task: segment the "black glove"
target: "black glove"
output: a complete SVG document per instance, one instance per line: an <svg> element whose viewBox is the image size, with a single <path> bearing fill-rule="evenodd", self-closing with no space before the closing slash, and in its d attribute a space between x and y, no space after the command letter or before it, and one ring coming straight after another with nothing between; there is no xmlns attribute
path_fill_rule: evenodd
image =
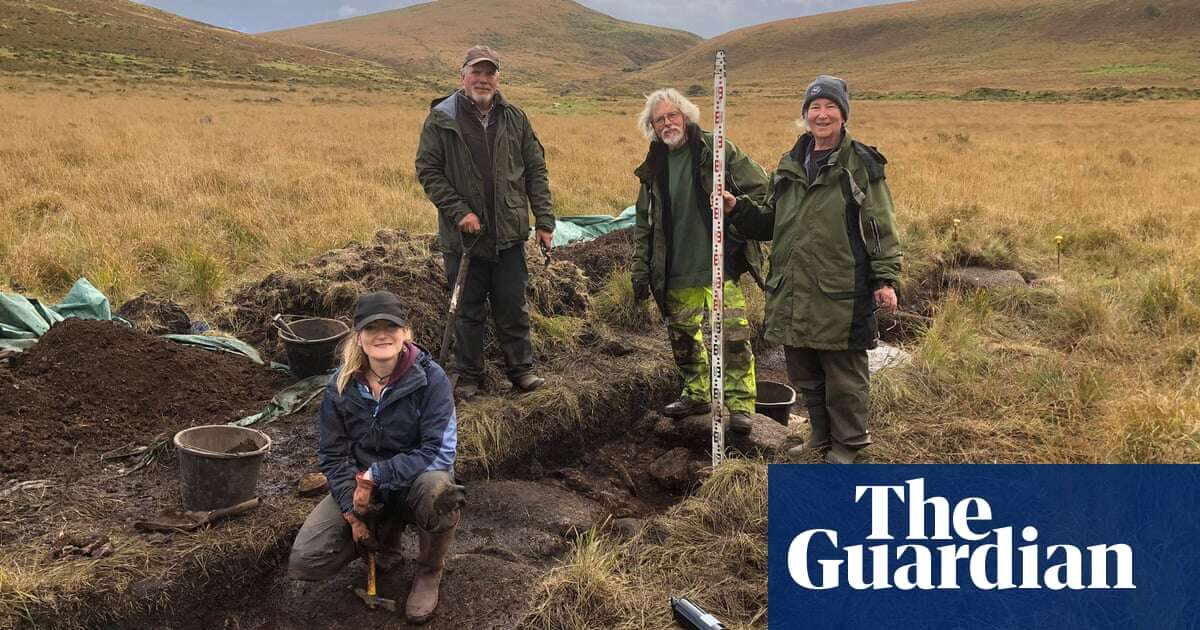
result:
<svg viewBox="0 0 1200 630"><path fill-rule="evenodd" d="M640 303L646 300L650 297L651 292L649 284L647 283L637 281L633 281L632 286L634 299L636 303Z"/></svg>

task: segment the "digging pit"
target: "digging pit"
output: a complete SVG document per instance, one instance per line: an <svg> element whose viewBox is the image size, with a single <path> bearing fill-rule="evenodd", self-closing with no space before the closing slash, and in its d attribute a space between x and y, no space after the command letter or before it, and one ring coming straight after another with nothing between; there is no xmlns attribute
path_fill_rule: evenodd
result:
<svg viewBox="0 0 1200 630"><path fill-rule="evenodd" d="M103 331L124 336L119 342L86 351L82 345L38 373L35 350L7 368L0 362L0 386L19 384L41 396L4 428L28 425L28 409L55 417L55 378L90 373L98 388L79 400L76 415L60 414L58 427L74 426L86 434L60 434L61 453L25 448L26 468L10 467L0 491L0 549L7 583L0 593L5 625L28 627L309 629L316 627L405 627L402 616L367 610L349 589L365 583L365 568L357 560L327 583L297 583L285 577L287 552L302 520L322 496L299 496L296 481L316 470L317 420L315 406L259 427L273 439L258 484L260 508L194 532L142 533L131 523L181 505L177 458L169 447L155 451L141 470L119 475L129 460L99 458L190 425L227 422L255 411L290 379L241 357L180 346L132 330ZM466 484L469 501L448 561L441 607L429 627L513 627L525 615L541 578L569 552L577 534L599 525L625 536L684 497L700 480L708 460L708 418L667 421L650 412L674 397L678 387L663 330L616 330L587 317L588 294L601 284L579 272L566 249L542 269L539 253L530 252L532 302L540 317L560 322L570 335L541 342L537 362L548 386L520 396L489 380L485 395L460 407L459 478ZM334 317L347 287L391 288L427 297L419 307L435 318L445 305L439 254L428 249L429 240L389 232L370 245L351 244L290 274L279 273L248 289L225 310L269 352L269 318L275 311ZM792 434L764 417L758 417L753 442L736 446L772 457ZM157 358L156 368L116 359L130 343L146 352L182 352L188 356ZM413 569L381 577L380 595L404 601ZM176 380L161 365L172 365L189 384L215 383L225 407L200 404L215 397L212 390L160 387ZM387 275L398 249L407 254L409 275L397 279ZM56 335L75 327L94 340L104 322L66 322ZM9 453L54 435L10 436ZM628 244L614 237L599 258L621 258ZM144 370L157 389L132 389L132 372ZM186 370L205 366L221 375L201 378ZM7 388L0 404L5 414L15 413ZM415 557L415 535L405 538L407 558ZM418 334L440 333L440 322L429 323ZM143 424L115 420L137 416ZM34 349L48 354L52 343Z"/></svg>

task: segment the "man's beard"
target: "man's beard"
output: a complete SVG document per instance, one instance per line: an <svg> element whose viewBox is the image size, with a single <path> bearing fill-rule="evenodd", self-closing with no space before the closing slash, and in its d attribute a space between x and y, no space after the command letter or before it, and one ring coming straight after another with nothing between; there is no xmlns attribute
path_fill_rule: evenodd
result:
<svg viewBox="0 0 1200 630"><path fill-rule="evenodd" d="M682 128L674 130L664 130L661 135L664 143L673 148L677 147L682 143L684 136L684 132Z"/></svg>
<svg viewBox="0 0 1200 630"><path fill-rule="evenodd" d="M495 95L495 90L484 91L473 87L466 90L467 95L478 107L485 108L490 107Z"/></svg>

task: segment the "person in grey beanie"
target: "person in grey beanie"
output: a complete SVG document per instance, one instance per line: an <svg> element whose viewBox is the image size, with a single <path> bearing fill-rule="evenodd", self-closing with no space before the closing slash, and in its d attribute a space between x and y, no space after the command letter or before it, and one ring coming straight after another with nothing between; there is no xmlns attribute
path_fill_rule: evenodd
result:
<svg viewBox="0 0 1200 630"><path fill-rule="evenodd" d="M868 349L876 347L878 332L875 313L879 308L893 313L897 307L896 285L902 265L891 194L885 177L886 158L874 148L853 140L845 127L850 115L849 90L844 79L821 74L804 91L801 126L804 132L781 160L773 178L772 196L762 206L746 195L735 197L727 192L723 198L730 223L749 239L774 240L766 286L765 339L784 346L789 379L802 395L810 417L811 439L789 455L794 457L809 451L822 455L829 463L854 463L860 450L870 444Z"/></svg>

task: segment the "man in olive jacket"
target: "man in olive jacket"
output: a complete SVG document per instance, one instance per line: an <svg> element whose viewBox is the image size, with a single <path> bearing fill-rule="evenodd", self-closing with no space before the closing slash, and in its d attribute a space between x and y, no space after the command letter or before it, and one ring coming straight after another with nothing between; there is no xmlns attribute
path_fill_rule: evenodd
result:
<svg viewBox="0 0 1200 630"><path fill-rule="evenodd" d="M725 195L725 206L730 222L749 237L773 241L767 287L765 339L784 345L790 379L798 387L809 412L812 435L805 447L825 455L827 462L850 463L856 460L858 451L872 441L868 427L869 397L868 349L876 347L878 329L874 311L881 308L893 313L897 307L896 285L902 260L891 195L885 176L886 159L874 148L853 140L845 126L850 110L847 83L836 77L821 75L808 87L802 109L805 132L782 158L774 176L771 197L765 205L745 196Z"/></svg>
<svg viewBox="0 0 1200 630"><path fill-rule="evenodd" d="M667 322L674 358L685 384L679 398L662 409L665 416L678 417L710 412L709 365L702 333L703 316L712 308L712 216L710 200L712 189L712 135L699 129L699 109L674 89L661 89L649 95L638 125L651 144L645 162L634 171L641 184L636 208L635 251L632 266L633 291L639 302L652 294ZM724 402L730 411L730 430L741 433L749 433L756 395L754 362L744 296L739 280L746 271L759 279L761 262L759 243L744 239L735 229L726 229L724 340ZM768 196L768 178L762 168L730 142L726 143L726 187L761 202Z"/></svg>
<svg viewBox="0 0 1200 630"><path fill-rule="evenodd" d="M463 286L455 328L456 397L465 401L476 394L482 382L485 300L490 304L508 376L516 388L529 392L545 383L534 372L526 289L528 277L523 245L530 232L529 212L536 217L536 236L542 247L550 249L555 224L543 148L524 112L504 99L498 90L500 62L497 53L487 46L475 46L468 51L460 72L461 90L434 101L423 127L416 159L417 176L427 195L438 211L439 241L443 254L448 285L453 286L465 248L472 260Z"/></svg>

